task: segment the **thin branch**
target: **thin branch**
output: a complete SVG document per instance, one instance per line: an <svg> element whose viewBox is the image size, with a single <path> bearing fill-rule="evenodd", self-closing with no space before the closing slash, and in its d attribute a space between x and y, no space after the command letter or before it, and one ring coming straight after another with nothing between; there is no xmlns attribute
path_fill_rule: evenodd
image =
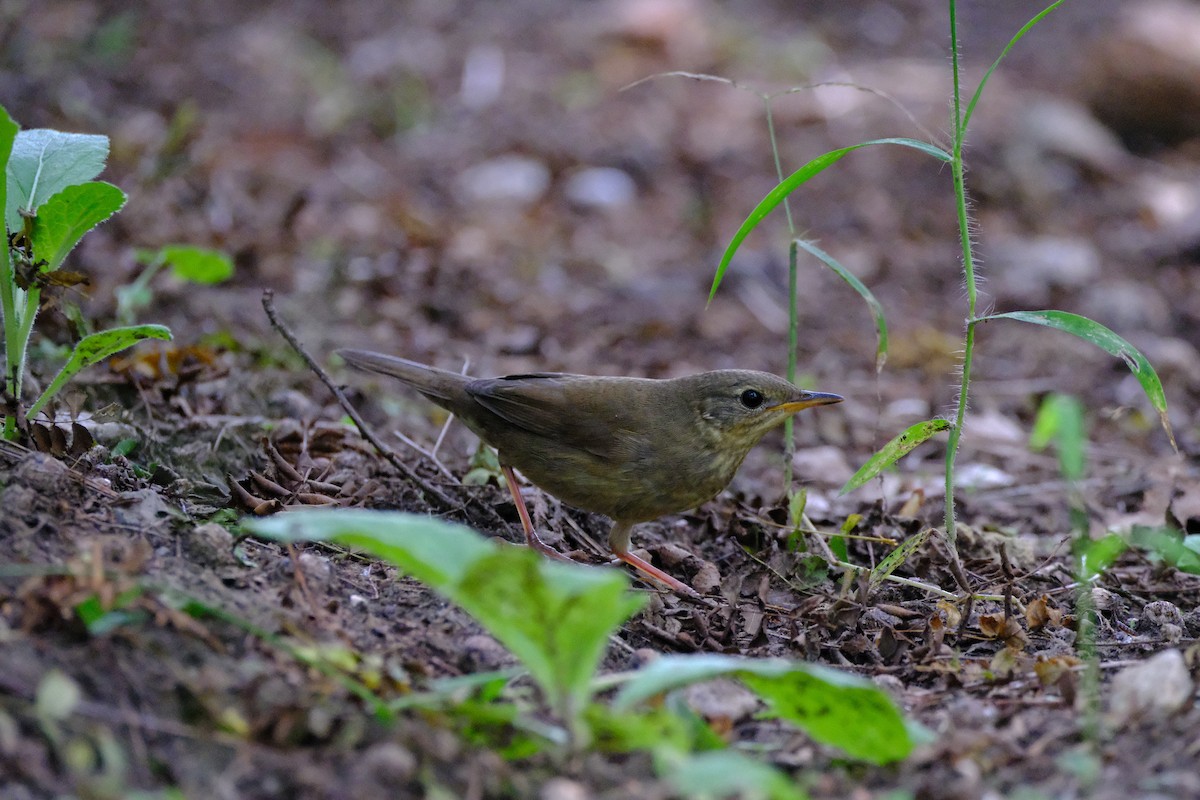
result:
<svg viewBox="0 0 1200 800"><path fill-rule="evenodd" d="M461 504L454 501L438 488L421 477L392 451L382 443L361 417L340 388L306 351L293 334L278 317L274 305L274 290L267 289L263 291L262 305L272 325L304 361L310 369L329 389L363 436L375 449L384 458L404 476L415 484L444 510L457 509Z"/></svg>

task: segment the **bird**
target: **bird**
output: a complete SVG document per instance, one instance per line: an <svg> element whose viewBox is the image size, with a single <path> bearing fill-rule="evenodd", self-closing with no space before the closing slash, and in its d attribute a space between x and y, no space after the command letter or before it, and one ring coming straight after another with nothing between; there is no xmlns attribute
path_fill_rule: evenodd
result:
<svg viewBox="0 0 1200 800"><path fill-rule="evenodd" d="M749 451L771 430L802 409L843 402L840 395L800 389L785 379L766 372L726 369L667 379L548 373L527 373L480 379L379 352L344 348L336 353L352 367L393 377L456 416L485 443L494 448L519 515L528 546L551 558L570 560L542 541L532 523L513 469L519 470L529 481L570 506L607 516L613 521L607 544L615 557L685 596L700 597L694 589L629 551L633 525L694 508L719 494L730 482Z"/></svg>

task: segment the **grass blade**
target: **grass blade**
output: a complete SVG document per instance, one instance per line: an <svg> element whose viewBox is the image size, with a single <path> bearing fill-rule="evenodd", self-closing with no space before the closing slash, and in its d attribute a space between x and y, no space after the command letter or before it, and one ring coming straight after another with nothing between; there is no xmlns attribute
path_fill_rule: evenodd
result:
<svg viewBox="0 0 1200 800"><path fill-rule="evenodd" d="M984 87L1002 60L1008 53L1027 33L1060 5L1063 0L1058 0L1044 9L1027 22L1010 40L982 77L967 107L961 123L961 129L965 130L973 113L974 109L982 94Z"/></svg>
<svg viewBox="0 0 1200 800"><path fill-rule="evenodd" d="M919 445L938 433L952 427L948 420L938 418L918 423L910 427L889 442L869 459L847 482L840 491L841 495L860 487Z"/></svg>
<svg viewBox="0 0 1200 800"><path fill-rule="evenodd" d="M721 258L710 291L708 302L712 301L727 269L738 248L751 231L795 189L838 161L850 152L873 145L891 144L909 147L925 153L947 163L952 162L952 156L944 150L926 142L909 138L886 138L864 142L825 153L808 162L779 183L753 210L734 235Z"/></svg>
<svg viewBox="0 0 1200 800"><path fill-rule="evenodd" d="M887 359L888 351L888 336L887 323L882 306L872 293L861 281L839 262L812 242L797 238L796 245L813 255L833 271L861 296L870 309L875 321L877 332L876 369L877 373L881 371Z"/></svg>
<svg viewBox="0 0 1200 800"><path fill-rule="evenodd" d="M871 589L876 589L915 551L921 547L935 529L930 527L926 527L904 541L885 557L871 571L869 581Z"/></svg>
<svg viewBox="0 0 1200 800"><path fill-rule="evenodd" d="M1156 372L1144 355L1123 338L1105 326L1086 317L1072 313L1054 310L1034 311L1018 311L994 314L979 318L979 322L1000 319L1012 319L1064 331L1084 340L1123 360L1141 384L1144 392L1159 415L1161 423L1174 450L1179 451L1168 417L1166 399L1161 382Z"/></svg>

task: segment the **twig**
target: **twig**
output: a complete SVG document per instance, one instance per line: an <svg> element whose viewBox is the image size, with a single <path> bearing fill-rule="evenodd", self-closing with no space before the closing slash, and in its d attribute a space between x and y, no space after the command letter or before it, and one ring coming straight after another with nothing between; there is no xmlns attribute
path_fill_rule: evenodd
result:
<svg viewBox="0 0 1200 800"><path fill-rule="evenodd" d="M420 454L426 457L430 462L434 464L445 477L451 480L456 480L452 472L437 458L434 452L426 449L399 430L393 430L391 434L403 443Z"/></svg>
<svg viewBox="0 0 1200 800"><path fill-rule="evenodd" d="M450 413L445 421L436 439L430 452L431 457L437 462L436 454L442 443L447 433L454 418L454 414ZM459 374L466 375L470 365L470 359L465 359Z"/></svg>
<svg viewBox="0 0 1200 800"><path fill-rule="evenodd" d="M332 393L363 436L375 449L384 458L403 475L436 501L443 510L452 510L461 506L436 487L421 477L380 441L362 419L340 388L304 349L291 331L279 320L274 307L273 290L265 288L261 302L272 325Z"/></svg>
<svg viewBox="0 0 1200 800"><path fill-rule="evenodd" d="M933 585L914 579L906 578L892 574L884 575L884 580L919 589L925 592L953 601L959 601L959 596ZM847 570L858 572L870 572L871 569L837 559L829 562L834 566Z"/></svg>

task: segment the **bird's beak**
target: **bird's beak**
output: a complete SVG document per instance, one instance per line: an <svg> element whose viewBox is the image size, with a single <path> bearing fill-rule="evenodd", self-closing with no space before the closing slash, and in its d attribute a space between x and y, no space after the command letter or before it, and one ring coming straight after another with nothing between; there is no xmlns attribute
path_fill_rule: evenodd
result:
<svg viewBox="0 0 1200 800"><path fill-rule="evenodd" d="M837 394L817 392L801 391L793 398L769 408L768 410L789 413L795 413L801 410L817 406L840 403L845 399Z"/></svg>

